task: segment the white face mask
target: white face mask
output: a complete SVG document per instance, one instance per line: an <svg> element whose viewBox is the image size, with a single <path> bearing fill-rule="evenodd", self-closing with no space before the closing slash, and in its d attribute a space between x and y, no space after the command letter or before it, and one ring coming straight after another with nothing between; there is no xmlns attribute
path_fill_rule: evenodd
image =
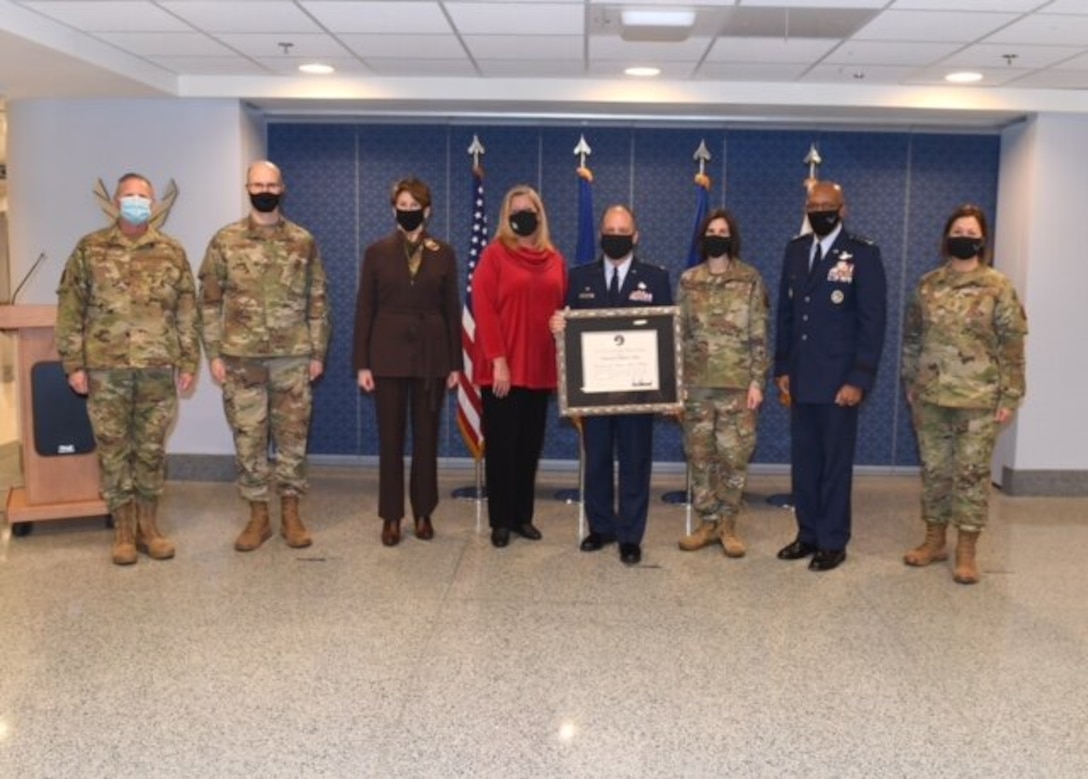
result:
<svg viewBox="0 0 1088 779"><path fill-rule="evenodd" d="M121 218L130 224L138 226L146 224L149 220L151 215L151 201L143 196L137 195L120 197L119 201Z"/></svg>

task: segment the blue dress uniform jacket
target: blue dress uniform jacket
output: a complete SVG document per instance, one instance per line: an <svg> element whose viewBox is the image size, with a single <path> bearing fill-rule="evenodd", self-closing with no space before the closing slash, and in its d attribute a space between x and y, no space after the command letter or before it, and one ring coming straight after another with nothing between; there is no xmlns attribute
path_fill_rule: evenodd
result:
<svg viewBox="0 0 1088 779"><path fill-rule="evenodd" d="M845 550L850 539L852 478L859 406L836 406L835 396L844 385L852 385L867 393L873 387L883 345L886 319L886 278L879 250L871 241L849 234L843 228L820 263L809 273L809 263L814 237L807 234L794 239L786 247L780 284L776 326L775 376L788 375L791 400L791 478L799 542L828 551Z"/></svg>
<svg viewBox="0 0 1088 779"><path fill-rule="evenodd" d="M585 450L585 507L591 530L624 543L641 543L647 520L652 462L653 414L625 414L613 416L589 416L582 421ZM665 268L643 262L636 257L632 260L620 291L620 307L668 306L673 304L672 289ZM574 267L570 273L566 305L572 309L609 308L604 259ZM613 480L613 457L619 461L619 498L617 507Z"/></svg>
<svg viewBox="0 0 1088 779"><path fill-rule="evenodd" d="M810 274L808 268L814 238L810 235L798 236L787 245L780 284L776 324L775 376L789 375L791 400L796 403L833 403L839 389L847 383L867 392L872 388L883 347L886 319L886 279L879 248L871 241L848 233L843 229L817 268Z"/></svg>

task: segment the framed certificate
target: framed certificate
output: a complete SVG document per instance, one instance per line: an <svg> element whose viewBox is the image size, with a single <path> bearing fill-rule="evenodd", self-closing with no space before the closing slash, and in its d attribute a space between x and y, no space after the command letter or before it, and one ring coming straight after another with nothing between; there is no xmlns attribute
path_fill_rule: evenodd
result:
<svg viewBox="0 0 1088 779"><path fill-rule="evenodd" d="M682 368L678 311L674 305L656 307L570 310L561 312L566 320L565 331L558 337L559 409L562 416L603 415L637 413L661 413L678 411L682 404Z"/></svg>

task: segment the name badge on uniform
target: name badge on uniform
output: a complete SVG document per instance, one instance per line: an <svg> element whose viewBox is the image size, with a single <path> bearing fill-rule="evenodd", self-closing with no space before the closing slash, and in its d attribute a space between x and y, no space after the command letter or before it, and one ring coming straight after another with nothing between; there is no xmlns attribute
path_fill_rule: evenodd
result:
<svg viewBox="0 0 1088 779"><path fill-rule="evenodd" d="M831 294L830 298L833 303L837 305L842 303L844 299L844 293L840 290L835 289Z"/></svg>
<svg viewBox="0 0 1088 779"><path fill-rule="evenodd" d="M632 291L629 297L629 300L641 303L651 303L653 299L653 295L647 290L645 282L638 282L636 289Z"/></svg>
<svg viewBox="0 0 1088 779"><path fill-rule="evenodd" d="M595 300L595 294L590 287L586 286L582 291L578 293L578 299L583 300Z"/></svg>

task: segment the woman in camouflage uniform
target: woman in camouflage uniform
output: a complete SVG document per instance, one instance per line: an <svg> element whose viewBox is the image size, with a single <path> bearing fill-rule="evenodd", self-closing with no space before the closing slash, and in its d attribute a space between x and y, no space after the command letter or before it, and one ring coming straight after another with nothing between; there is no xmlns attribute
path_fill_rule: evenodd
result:
<svg viewBox="0 0 1088 779"><path fill-rule="evenodd" d="M975 205L962 205L948 218L943 235L944 265L922 277L906 313L902 359L902 377L913 416L922 464L922 511L927 530L924 542L903 557L907 565L920 566L947 559L945 536L949 522L959 530L953 579L966 585L980 580L975 557L976 540L987 522L991 458L998 433L1022 401L1025 391L1024 337L1027 331L1025 314L1010 279L992 268L988 225L984 212Z"/></svg>
<svg viewBox="0 0 1088 779"><path fill-rule="evenodd" d="M735 531L749 460L755 448L757 413L761 405L769 363L767 348L769 304L766 286L757 270L739 259L741 243L737 225L731 213L720 208L709 213L700 226L702 262L682 273L676 298L680 311L685 402L683 416L685 450L691 474L693 504L701 524L678 542L682 550L693 551L720 541L727 557L742 557L747 550Z"/></svg>

